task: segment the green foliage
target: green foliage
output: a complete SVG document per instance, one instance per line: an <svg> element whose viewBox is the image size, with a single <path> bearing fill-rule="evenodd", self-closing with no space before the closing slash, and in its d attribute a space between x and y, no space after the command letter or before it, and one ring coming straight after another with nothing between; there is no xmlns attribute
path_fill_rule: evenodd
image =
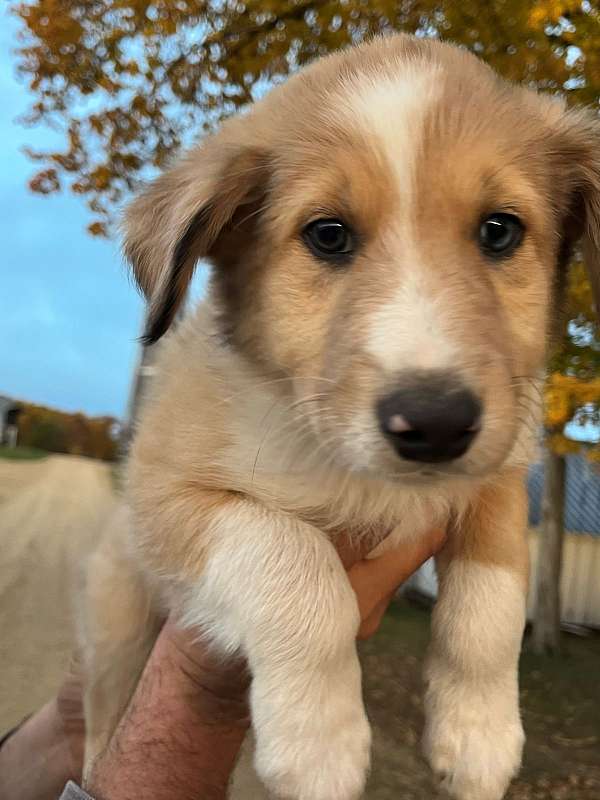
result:
<svg viewBox="0 0 600 800"><path fill-rule="evenodd" d="M8 460L35 460L43 458L47 456L47 452L33 447L18 446L16 447L10 447L0 446L0 458Z"/></svg>

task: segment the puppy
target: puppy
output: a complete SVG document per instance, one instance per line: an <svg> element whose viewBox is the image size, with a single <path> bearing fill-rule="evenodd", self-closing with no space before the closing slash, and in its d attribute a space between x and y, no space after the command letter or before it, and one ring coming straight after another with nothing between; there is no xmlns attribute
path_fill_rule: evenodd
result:
<svg viewBox="0 0 600 800"><path fill-rule="evenodd" d="M396 547L436 526L451 524L451 540L438 560L439 590L427 667L425 754L452 796L461 800L500 800L520 763L523 739L518 703L517 664L524 622L528 567L524 478L555 291L574 245L582 238L598 285L597 247L600 240L599 126L591 112L567 110L562 101L507 84L470 54L439 42L394 35L318 60L199 145L149 186L127 211L125 252L150 306L145 341L155 343L167 332L200 258L209 259L214 267L206 302L160 343L155 390L144 412L129 460L126 500L90 566L86 607L88 763L105 744L134 686L165 610L176 609L185 625L205 631L224 654L242 650L252 671L251 703L257 773L275 795L292 800L350 800L361 795L369 762L370 732L361 697L361 678L355 646L358 606L333 545L339 531L370 537L373 548Z"/></svg>

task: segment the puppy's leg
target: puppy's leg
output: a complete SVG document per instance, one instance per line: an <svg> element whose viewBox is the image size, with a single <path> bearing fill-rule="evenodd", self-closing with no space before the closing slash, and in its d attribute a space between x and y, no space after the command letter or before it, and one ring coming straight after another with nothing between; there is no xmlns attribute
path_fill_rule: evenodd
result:
<svg viewBox="0 0 600 800"><path fill-rule="evenodd" d="M424 748L433 769L442 776L445 788L458 800L501 800L520 763L524 739L518 705L518 660L525 619L528 564L526 529L527 502L523 474L514 472L500 476L496 487L483 490L470 515L454 533L438 560L439 596L432 618L432 639L426 672L426 721Z"/></svg>
<svg viewBox="0 0 600 800"><path fill-rule="evenodd" d="M339 559L330 541L318 530L287 515L241 499L231 499L204 519L203 528L209 531L209 541L198 578L190 585L184 623L210 630L217 643L227 650L242 648L252 670L251 702L252 718L256 739L255 763L259 775L278 797L300 800L352 800L361 794L369 761L370 731L362 704L361 678L355 643L359 617L356 600Z"/></svg>
<svg viewBox="0 0 600 800"><path fill-rule="evenodd" d="M142 579L130 561L119 552L119 542L107 538L92 558L89 566L82 625L82 648L85 686L84 693L84 708L86 723L86 736L84 760L84 776L88 772L95 758L104 750L130 699L159 629L159 622L151 611L150 598Z"/></svg>

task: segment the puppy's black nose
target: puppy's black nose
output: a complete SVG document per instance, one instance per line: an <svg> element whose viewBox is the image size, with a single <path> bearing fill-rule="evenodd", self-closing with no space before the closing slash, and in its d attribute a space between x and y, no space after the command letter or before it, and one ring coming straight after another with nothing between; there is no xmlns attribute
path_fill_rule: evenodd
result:
<svg viewBox="0 0 600 800"><path fill-rule="evenodd" d="M430 463L439 463L457 459L467 451L479 431L481 412L481 404L475 395L467 389L455 387L449 388L432 381L396 391L380 400L377 406L377 414L381 429L400 456L408 460Z"/></svg>

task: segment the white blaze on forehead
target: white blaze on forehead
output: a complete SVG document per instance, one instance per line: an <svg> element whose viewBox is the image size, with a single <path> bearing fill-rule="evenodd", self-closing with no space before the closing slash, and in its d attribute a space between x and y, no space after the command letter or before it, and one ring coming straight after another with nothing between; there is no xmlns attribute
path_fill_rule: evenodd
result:
<svg viewBox="0 0 600 800"><path fill-rule="evenodd" d="M391 267L390 276L397 275L397 283L390 282L390 299L372 317L366 349L384 369L391 372L407 368L422 369L449 368L456 362L457 348L449 341L444 320L444 305L442 297L432 296L419 272L424 269L414 231L413 210L416 199L415 175L421 154L426 117L439 98L443 88L442 68L435 64L411 61L387 67L385 73L357 77L345 86L348 113L365 136L385 158L396 184L399 201L397 217L384 234Z"/></svg>
<svg viewBox="0 0 600 800"><path fill-rule="evenodd" d="M400 61L386 66L385 70L354 76L343 84L343 106L353 128L362 131L367 141L372 141L387 159L397 181L399 196L406 202L412 199L416 165L422 140L425 120L432 106L440 96L442 89L441 66L430 63L415 61Z"/></svg>
<svg viewBox="0 0 600 800"><path fill-rule="evenodd" d="M370 320L366 344L367 351L386 372L395 372L407 369L422 370L447 370L457 365L460 353L457 344L452 341L450 313L453 301L441 290L435 295L419 274L419 263L411 259L411 263L405 263L405 269L398 269L400 285L392 291L389 301L374 312Z"/></svg>

